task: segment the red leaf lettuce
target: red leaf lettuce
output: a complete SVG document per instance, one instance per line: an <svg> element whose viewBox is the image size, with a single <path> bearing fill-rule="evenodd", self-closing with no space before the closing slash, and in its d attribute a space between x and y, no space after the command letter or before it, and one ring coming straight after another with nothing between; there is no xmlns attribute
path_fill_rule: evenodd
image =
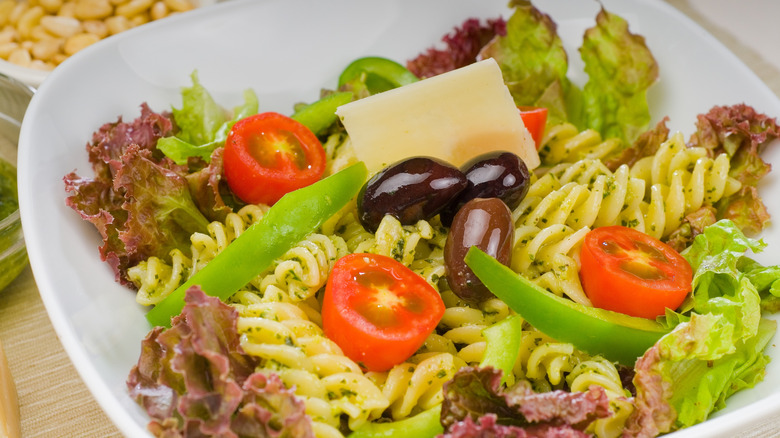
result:
<svg viewBox="0 0 780 438"><path fill-rule="evenodd" d="M508 389L503 389L501 382L501 372L490 367L468 368L460 369L445 386L440 421L447 431L444 437L482 436L487 437L517 436L522 437L576 437L589 436L583 432L592 421L611 415L608 398L603 388L594 386L586 392L574 393L558 390L536 394L527 381L522 380Z"/></svg>
<svg viewBox="0 0 780 438"><path fill-rule="evenodd" d="M241 350L237 328L237 311L216 298L207 296L196 286L186 291L186 304L181 314L175 317L169 330L156 326L142 342L142 351L137 364L131 371L127 381L129 393L148 413L152 419L148 427L157 436L284 437L313 437L310 421L306 415L304 403L285 387L278 375L255 373L256 360Z"/></svg>

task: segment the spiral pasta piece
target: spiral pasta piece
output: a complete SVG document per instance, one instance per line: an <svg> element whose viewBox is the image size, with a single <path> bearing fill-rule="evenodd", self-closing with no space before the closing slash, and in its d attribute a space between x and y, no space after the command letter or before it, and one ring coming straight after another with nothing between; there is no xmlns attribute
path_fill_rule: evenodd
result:
<svg viewBox="0 0 780 438"><path fill-rule="evenodd" d="M338 213L338 221L333 226L333 233L341 237L346 242L349 252L353 253L356 252L358 247L363 247L370 244L364 244L364 242L372 242L375 237L372 233L366 231L357 218L357 212L352 209Z"/></svg>
<svg viewBox="0 0 780 438"><path fill-rule="evenodd" d="M576 230L562 224L554 224L544 228L528 225L517 228L515 232L515 245L513 249L511 265L512 269L535 281L541 286L558 295L565 295L577 302L584 305L592 305L582 289L579 278L579 265L575 258L582 240L589 230L588 226Z"/></svg>
<svg viewBox="0 0 780 438"><path fill-rule="evenodd" d="M179 249L173 249L170 253L171 263L169 264L156 257L151 257L128 269L128 277L138 288L136 295L136 302L143 305L154 305L160 302L177 288L188 275L192 262Z"/></svg>
<svg viewBox="0 0 780 438"><path fill-rule="evenodd" d="M731 195L741 188L741 184L733 178L729 177L730 161L725 153L711 159L704 147L685 147L682 134L678 132L662 144L655 155L640 159L631 169L631 174L648 182L649 191L646 195L645 218L646 223L645 232L659 239L667 236L681 225L685 216L699 209L704 205L712 205L723 197Z"/></svg>
<svg viewBox="0 0 780 438"><path fill-rule="evenodd" d="M329 136L323 145L326 156L326 165L324 175L326 176L331 175L341 170L358 161L351 143L350 139L345 132L339 132Z"/></svg>
<svg viewBox="0 0 780 438"><path fill-rule="evenodd" d="M357 364L345 356L339 347L324 335L320 325L310 320L303 310L291 303L262 302L235 306L239 312L238 329L242 349L248 354L261 359L261 370L277 373L288 387L295 388L296 394L304 399L308 413L323 432L329 434L338 429L341 415L347 415L349 427L354 430L367 422L380 417L390 403L376 384L365 376Z"/></svg>
<svg viewBox="0 0 780 438"><path fill-rule="evenodd" d="M551 127L547 129L541 143L539 151L541 162L546 165L564 162L574 162L585 158L592 159L602 159L617 151L623 146L619 139L603 139L599 133L591 128L580 132L572 123L563 123Z"/></svg>
<svg viewBox="0 0 780 438"><path fill-rule="evenodd" d="M439 324L440 335L443 340L439 341L439 345L452 346L457 350L456 356L464 362L471 364L478 364L483 358L486 345L482 332L486 328L507 317L511 313L509 308L501 299L493 298L480 303L479 308L467 305L457 301L447 307ZM448 348L438 351L453 351ZM429 342L433 343L436 338L433 340L429 338Z"/></svg>
<svg viewBox="0 0 780 438"><path fill-rule="evenodd" d="M628 166L620 166L613 174L599 161L586 159L574 163L555 166L546 175L535 182L529 190L529 194L515 210L513 217L518 225L531 225L541 227L557 224L565 224L573 228L605 226L621 223L634 228L642 228L644 221L641 206L645 191L645 181L631 177Z"/></svg>
<svg viewBox="0 0 780 438"><path fill-rule="evenodd" d="M592 384L604 388L610 401L610 408L613 414L612 416L594 421L588 429L599 438L615 438L622 435L625 422L633 410L633 406L628 398L630 394L623 388L621 379L617 369L613 363L600 356L594 356L578 363L566 377L567 382L571 391L586 391Z"/></svg>
<svg viewBox="0 0 780 438"><path fill-rule="evenodd" d="M195 233L191 236L192 268L189 275L193 275L209 262L250 226L260 220L268 210L269 206L249 204L245 206L236 213L228 213L224 222L214 221L208 225L208 234Z"/></svg>
<svg viewBox="0 0 780 438"><path fill-rule="evenodd" d="M265 294L272 285L276 294L280 291L295 301L302 301L312 297L315 293L325 285L329 273L336 261L348 253L347 246L343 239L337 236L328 236L317 233L312 233L274 262L270 269L251 282L256 288Z"/></svg>
<svg viewBox="0 0 780 438"><path fill-rule="evenodd" d="M429 221L420 220L414 225L402 225L395 217L387 215L383 218L375 234L367 232L356 218L356 212L348 211L343 213L333 227L334 233L345 241L348 251L354 253L362 252L379 254L394 258L420 275L430 284L439 290L439 280L445 276L445 270L443 256L443 250L446 239L447 230L442 226L437 217Z"/></svg>
<svg viewBox="0 0 780 438"><path fill-rule="evenodd" d="M546 390L566 387L573 392L586 392L590 386L595 385L604 388L610 400L617 399L627 395L616 367L613 363L600 356L591 356L575 349L572 344L559 342L531 327L526 326L523 330L519 356L514 368L515 375L519 378L524 378L532 382L535 388Z"/></svg>
<svg viewBox="0 0 780 438"><path fill-rule="evenodd" d="M429 409L441 403L443 398L442 389L443 385L452 378L456 371L467 364L450 353L434 353L432 354L413 356L409 361L393 367L387 374L383 384L382 391L384 395L391 403L390 407L391 417L395 420L399 420L421 411Z"/></svg>

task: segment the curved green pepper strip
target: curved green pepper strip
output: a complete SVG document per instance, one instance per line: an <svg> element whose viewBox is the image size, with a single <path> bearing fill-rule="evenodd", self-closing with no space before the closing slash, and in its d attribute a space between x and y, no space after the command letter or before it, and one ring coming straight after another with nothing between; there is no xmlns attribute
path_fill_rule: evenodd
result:
<svg viewBox="0 0 780 438"><path fill-rule="evenodd" d="M443 427L440 422L441 405L437 405L412 417L397 421L388 423L368 423L350 434L347 438L406 438L410 437L419 438L432 438L444 432Z"/></svg>
<svg viewBox="0 0 780 438"><path fill-rule="evenodd" d="M415 82L420 81L417 77L402 65L389 59L380 57L364 57L351 62L340 75L338 84L340 89L349 83L357 95L360 90L365 89L371 94L375 94Z"/></svg>
<svg viewBox="0 0 780 438"><path fill-rule="evenodd" d="M291 117L311 130L316 136L333 124L338 118L335 112L338 107L352 101L354 96L353 92L337 92L328 95L319 100L304 107L294 113Z"/></svg>
<svg viewBox="0 0 780 438"><path fill-rule="evenodd" d="M323 222L337 212L355 196L367 177L367 170L363 163L359 162L314 184L286 194L273 206L261 220L248 228L201 270L148 312L146 318L153 325L170 326L171 318L182 311L186 289L198 284L206 294L225 300L268 267L276 259L282 256L287 250L321 226Z"/></svg>
<svg viewBox="0 0 780 438"><path fill-rule="evenodd" d="M523 318L519 315L512 315L504 319L483 330L483 335L486 341L486 348L480 366L485 367L489 366L502 371L502 382L510 386L514 383L514 378L513 369L518 357L521 343Z"/></svg>
<svg viewBox="0 0 780 438"><path fill-rule="evenodd" d="M588 307L550 293L518 274L477 248L472 247L464 258L467 264L488 289L537 329L558 341L571 343L579 349L594 355L599 354L610 360L632 367L638 358L659 339L669 331L657 322L593 307Z"/></svg>

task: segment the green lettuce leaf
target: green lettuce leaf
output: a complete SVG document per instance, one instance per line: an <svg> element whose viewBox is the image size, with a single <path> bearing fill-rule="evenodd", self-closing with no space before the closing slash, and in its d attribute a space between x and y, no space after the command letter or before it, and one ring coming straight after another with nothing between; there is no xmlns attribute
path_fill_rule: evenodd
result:
<svg viewBox="0 0 780 438"><path fill-rule="evenodd" d="M695 272L692 285L695 312L702 314L709 313L726 316L734 326L734 334L739 340L755 336L760 318L760 296L754 284L738 268L738 263L746 251L760 252L766 246L763 242L746 237L732 221L722 220L706 228L682 254L691 264Z"/></svg>
<svg viewBox="0 0 780 438"><path fill-rule="evenodd" d="M705 420L711 412L723 408L727 397L742 389L752 387L763 378L769 358L763 352L776 331L776 322L761 317L762 295L768 295L780 285L780 267L765 268L745 255L746 251L759 252L766 246L763 242L746 237L732 221L722 220L706 228L683 254L695 270L691 303L692 311L681 314L670 312L666 315L667 323L678 323L673 331L662 338L637 361L634 383L637 389L636 407L627 424L629 436L643 434L650 436L689 426Z"/></svg>
<svg viewBox="0 0 780 438"><path fill-rule="evenodd" d="M551 18L534 7L528 0L515 0L510 4L516 8L506 24L506 35L497 37L485 46L480 53L481 58L494 58L501 68L505 83L518 106L543 106L548 108L548 123L558 123L571 120L570 108L578 108L579 90L567 79L568 58L556 29L556 25Z"/></svg>
<svg viewBox="0 0 780 438"><path fill-rule="evenodd" d="M226 110L216 103L211 95L199 82L197 72L192 72L191 77L193 85L182 89L182 109L173 108L172 112L175 121L180 130L175 136L162 138L158 141L157 148L179 165L186 164L189 157L199 157L208 163L214 150L223 145L233 124L243 118L257 113L259 108L258 100L254 90L244 90L244 103L233 110L232 117Z"/></svg>
<svg viewBox="0 0 780 438"><path fill-rule="evenodd" d="M626 145L633 143L647 128L651 119L645 91L658 79L658 66L643 37L629 32L628 24L623 18L602 9L596 19L597 25L587 30L580 51L589 79L583 90L584 110L584 123L586 127L594 129L599 132L606 138L621 138Z"/></svg>
<svg viewBox="0 0 780 438"><path fill-rule="evenodd" d="M548 125L569 122L581 129L593 128L606 138L619 138L627 145L632 144L649 125L650 115L645 92L658 78L658 67L643 38L629 32L627 22L618 16L602 9L596 18L596 25L586 31L580 51L589 79L582 91L566 77L569 66L567 56L553 20L526 0L512 0L509 5L514 7L514 12L507 22L505 35L496 37L481 50L480 58L493 57L501 67L505 82L518 106L540 106L548 108Z"/></svg>

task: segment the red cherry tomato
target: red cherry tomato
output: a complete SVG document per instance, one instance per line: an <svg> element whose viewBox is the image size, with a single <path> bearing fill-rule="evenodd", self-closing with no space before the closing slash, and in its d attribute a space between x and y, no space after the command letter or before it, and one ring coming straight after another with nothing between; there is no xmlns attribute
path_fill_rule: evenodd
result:
<svg viewBox="0 0 780 438"><path fill-rule="evenodd" d="M385 371L407 359L417 351L435 328L444 313L445 306L438 292L420 276L396 260L382 255L355 253L341 258L334 265L327 284L322 307L323 332L340 347L345 355L368 371Z"/></svg>
<svg viewBox="0 0 780 438"><path fill-rule="evenodd" d="M540 148L542 138L545 129L547 118L547 108L539 107L521 106L519 108L522 120L534 140L537 150Z"/></svg>
<svg viewBox="0 0 780 438"><path fill-rule="evenodd" d="M271 111L244 118L236 122L227 136L223 158L225 177L230 188L242 201L249 203L262 203L271 205L287 193L309 185L319 180L324 172L326 161L325 151L316 136L302 124L286 116Z"/></svg>
<svg viewBox="0 0 780 438"><path fill-rule="evenodd" d="M638 317L652 319L664 314L666 308L677 309L691 290L693 272L689 263L678 253L668 245L642 232L622 226L610 226L593 229L585 236L580 256L581 264L580 276L584 290L592 302L594 306Z"/></svg>

